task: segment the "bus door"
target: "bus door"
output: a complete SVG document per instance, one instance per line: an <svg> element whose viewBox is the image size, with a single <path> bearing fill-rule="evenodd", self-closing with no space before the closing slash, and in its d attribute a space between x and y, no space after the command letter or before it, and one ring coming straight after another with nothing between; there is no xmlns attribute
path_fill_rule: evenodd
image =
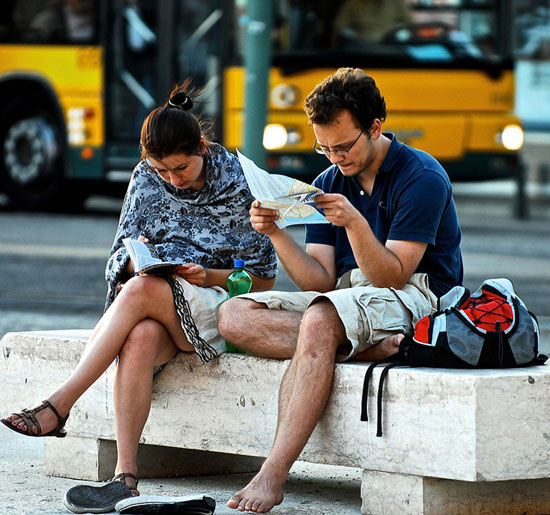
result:
<svg viewBox="0 0 550 515"><path fill-rule="evenodd" d="M140 129L144 119L150 111L164 101L173 79L173 37L171 17L173 6L173 1L153 2L138 0L118 0L107 3L106 21L107 25L105 50L105 110L107 178L111 180L127 180L130 172L139 159L139 143Z"/></svg>
<svg viewBox="0 0 550 515"><path fill-rule="evenodd" d="M190 2L186 0L178 0L175 5L177 15L175 28L176 40L177 78L180 83L187 78L191 78L194 86L202 89L202 93L193 112L206 117L213 122L213 135L215 140L221 138L221 107L223 94L222 69L227 58L230 54L232 1L226 0L207 0L199 2ZM169 91L165 91L166 98Z"/></svg>
<svg viewBox="0 0 550 515"><path fill-rule="evenodd" d="M111 180L128 180L128 175L139 159L139 139L142 123L149 112L166 101L173 86L188 77L193 78L194 85L204 88L203 103L195 110L214 118L218 117L221 82L219 68L219 34L215 29L219 27L222 14L219 1L188 2L184 0L165 0L158 2L135 0L118 0L109 3L109 13L106 20L109 26L106 59L106 93L107 177Z"/></svg>

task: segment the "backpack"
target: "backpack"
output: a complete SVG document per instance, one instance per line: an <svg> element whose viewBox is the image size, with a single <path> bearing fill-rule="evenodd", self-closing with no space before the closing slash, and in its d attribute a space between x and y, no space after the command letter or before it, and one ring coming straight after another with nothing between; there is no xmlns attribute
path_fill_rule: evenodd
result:
<svg viewBox="0 0 550 515"><path fill-rule="evenodd" d="M510 279L486 279L473 294L461 286L456 286L440 298L437 312L418 320L412 337L406 336L401 342L397 353L372 363L366 371L363 388L361 415L361 421L367 421L368 388L375 366L387 363L380 376L377 400L377 436L382 436L381 420L382 394L384 381L390 369L399 366L447 368L505 368L543 365L548 358L538 352L540 333L537 319L526 307L524 303L515 293Z"/></svg>

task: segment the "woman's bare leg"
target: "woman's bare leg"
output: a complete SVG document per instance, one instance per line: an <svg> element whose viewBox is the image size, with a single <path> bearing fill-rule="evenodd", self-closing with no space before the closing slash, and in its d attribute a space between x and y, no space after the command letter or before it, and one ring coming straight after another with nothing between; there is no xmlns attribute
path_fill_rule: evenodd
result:
<svg viewBox="0 0 550 515"><path fill-rule="evenodd" d="M115 416L117 447L117 464L115 470L115 475L122 472L137 475L137 452L139 440L150 411L153 375L154 367L165 363L171 359L178 350L165 328L159 323L151 319L147 319L138 323L131 332L120 351L114 386L114 394ZM131 487L135 487L131 478L126 478L126 484Z"/></svg>
<svg viewBox="0 0 550 515"><path fill-rule="evenodd" d="M192 352L193 348L187 341L181 328L179 316L175 309L171 286L163 279L152 276L145 276L130 279L94 329L78 365L66 381L48 399L62 416L66 416L76 401L101 375L117 356L131 331L138 323L147 318L155 320L163 326L176 346L183 350ZM58 422L51 410L45 409L36 415L44 433L56 427ZM25 431L26 426L15 413L5 420Z"/></svg>

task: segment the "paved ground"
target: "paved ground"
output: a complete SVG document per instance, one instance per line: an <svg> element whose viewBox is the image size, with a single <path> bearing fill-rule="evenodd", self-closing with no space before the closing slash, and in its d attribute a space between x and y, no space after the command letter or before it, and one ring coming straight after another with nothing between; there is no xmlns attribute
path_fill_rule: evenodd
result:
<svg viewBox="0 0 550 515"><path fill-rule="evenodd" d="M5 515L49 515L71 513L61 504L64 494L70 487L83 482L68 479L49 477L42 472L42 456L43 440L21 436L1 427L0 432L0 514ZM296 464L291 473L284 503L272 511L273 514L300 514L355 515L360 513L360 470L347 468ZM192 493L204 493L214 498L217 503L216 514L225 515L239 513L227 507L225 503L235 490L243 486L251 478L251 474L233 474L235 475L195 477L183 479L174 479L142 480L140 488L141 494L172 495L184 495Z"/></svg>

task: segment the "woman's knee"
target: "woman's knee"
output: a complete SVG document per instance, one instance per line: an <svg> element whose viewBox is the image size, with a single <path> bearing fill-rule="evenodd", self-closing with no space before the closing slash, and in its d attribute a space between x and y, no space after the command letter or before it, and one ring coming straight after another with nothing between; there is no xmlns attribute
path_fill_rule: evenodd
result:
<svg viewBox="0 0 550 515"><path fill-rule="evenodd" d="M170 287L166 280L162 278L153 276L135 276L126 282L119 296L136 300L144 300L149 301L153 298L157 298L168 293Z"/></svg>
<svg viewBox="0 0 550 515"><path fill-rule="evenodd" d="M130 332L119 354L120 361L137 360L147 361L154 360L158 352L158 347L163 339L165 331L164 327L157 321L150 319L144 319L135 326Z"/></svg>

